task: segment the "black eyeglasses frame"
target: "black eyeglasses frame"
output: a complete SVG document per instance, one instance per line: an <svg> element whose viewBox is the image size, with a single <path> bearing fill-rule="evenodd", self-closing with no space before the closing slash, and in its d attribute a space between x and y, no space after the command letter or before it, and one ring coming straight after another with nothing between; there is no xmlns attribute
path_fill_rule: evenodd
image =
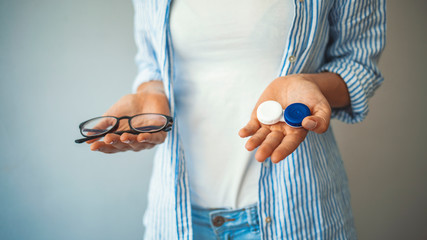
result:
<svg viewBox="0 0 427 240"><path fill-rule="evenodd" d="M81 143L94 139L101 138L110 133L121 135L124 133L138 134L141 133L154 133L162 131L167 132L168 132L172 129L173 123L173 118L170 116L165 115L156 113L142 113L144 114L139 114L132 116L123 116L119 117L111 116L104 116L92 118L85 121L79 124L79 127L81 135L86 137L80 139L76 139L74 143ZM160 129L153 131L142 131L135 128L131 125L131 120L135 117L140 116L143 115L159 115L165 117L167 121L165 125ZM114 118L117 120L116 123L111 129L104 133L99 135L87 137L83 134L83 127L86 123L95 119L101 118L105 118L106 117ZM119 126L120 120L122 120L123 119L128 119L128 124L131 129L132 130L122 131L116 131Z"/></svg>

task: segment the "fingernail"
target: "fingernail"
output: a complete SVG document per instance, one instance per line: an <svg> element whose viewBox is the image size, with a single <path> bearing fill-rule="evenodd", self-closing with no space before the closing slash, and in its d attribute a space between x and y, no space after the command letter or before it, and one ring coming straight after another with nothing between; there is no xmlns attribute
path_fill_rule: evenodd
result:
<svg viewBox="0 0 427 240"><path fill-rule="evenodd" d="M147 140L145 139L143 139L138 142L142 143L147 142Z"/></svg>
<svg viewBox="0 0 427 240"><path fill-rule="evenodd" d="M127 144L130 143L130 140L124 140L126 141L122 141L122 142Z"/></svg>
<svg viewBox="0 0 427 240"><path fill-rule="evenodd" d="M115 142L117 141L113 140L108 144L112 144L117 143Z"/></svg>
<svg viewBox="0 0 427 240"><path fill-rule="evenodd" d="M316 128L317 124L318 123L312 120L308 120L306 124L306 127L310 130L312 130Z"/></svg>

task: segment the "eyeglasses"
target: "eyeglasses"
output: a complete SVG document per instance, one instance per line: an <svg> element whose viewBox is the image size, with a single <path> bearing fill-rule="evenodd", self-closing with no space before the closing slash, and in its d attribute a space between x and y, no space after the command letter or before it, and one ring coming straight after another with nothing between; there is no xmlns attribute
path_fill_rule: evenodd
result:
<svg viewBox="0 0 427 240"><path fill-rule="evenodd" d="M146 113L132 116L125 116L119 117L109 116L105 116L93 118L83 122L79 126L80 132L85 138L75 140L76 143L82 143L93 139L100 138L104 136L109 133L112 133L120 135L124 133L130 133L134 134L143 133L153 133L161 131L167 132L171 130L173 123L173 118L162 114ZM115 132L119 126L119 122L123 119L128 119L128 123L131 130L123 131L119 131Z"/></svg>

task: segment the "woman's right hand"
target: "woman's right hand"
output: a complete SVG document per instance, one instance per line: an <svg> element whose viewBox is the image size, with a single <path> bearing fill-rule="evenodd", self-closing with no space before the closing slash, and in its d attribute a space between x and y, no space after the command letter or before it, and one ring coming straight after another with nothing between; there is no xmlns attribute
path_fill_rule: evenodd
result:
<svg viewBox="0 0 427 240"><path fill-rule="evenodd" d="M157 113L166 115L170 115L168 100L164 92L162 82L160 81L151 81L143 84L139 87L137 93L126 95L113 105L103 116L114 116L118 117L125 116L131 116L143 113ZM113 133L108 134L101 140L97 139L86 142L90 144L90 149L93 151L99 151L105 153L113 153L122 152L130 150L134 151L138 151L152 148L156 145L164 142L167 133L162 131L155 133L141 133L137 135L126 133L122 134L121 136ZM123 131L130 130L127 121L122 120L119 125L117 131Z"/></svg>

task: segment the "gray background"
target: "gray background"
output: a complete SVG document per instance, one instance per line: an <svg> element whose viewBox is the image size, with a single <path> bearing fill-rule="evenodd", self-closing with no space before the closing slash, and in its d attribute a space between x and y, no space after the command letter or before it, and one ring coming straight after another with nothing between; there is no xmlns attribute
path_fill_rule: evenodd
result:
<svg viewBox="0 0 427 240"><path fill-rule="evenodd" d="M87 146L74 144L73 140L79 136L77 126L80 121L102 113L124 94L129 93L136 70L133 61L135 50L132 28L133 8L130 0L52 1L0 0L0 229L0 239L62 239L141 239L143 234L142 217L146 204L147 186L151 171L153 151L107 155L89 151ZM337 122L333 123L349 178L356 225L360 239L427 239L427 186L426 122L427 82L424 73L426 67L426 2L421 0L404 1L390 0L388 4L388 44L380 65L387 80L370 102L371 113L363 124L347 125Z"/></svg>

